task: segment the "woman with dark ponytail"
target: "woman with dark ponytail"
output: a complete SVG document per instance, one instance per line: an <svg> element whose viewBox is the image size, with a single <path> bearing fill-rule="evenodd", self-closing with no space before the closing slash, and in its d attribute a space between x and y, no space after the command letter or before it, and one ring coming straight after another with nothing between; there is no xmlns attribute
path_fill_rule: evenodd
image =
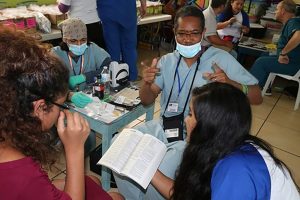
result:
<svg viewBox="0 0 300 200"><path fill-rule="evenodd" d="M280 199L299 200L300 196L296 186L287 168L279 159L275 157L271 148L266 142L250 134L251 122L252 117L249 102L246 96L241 91L230 85L221 83L214 82L193 90L193 94L190 106L190 113L185 119L187 131L187 138L188 144L184 152L182 161L180 166L174 183L157 171L151 183L167 198L178 200L192 200L196 199L207 200L211 199L216 200L229 200ZM168 190L162 189L162 183L169 186Z"/></svg>

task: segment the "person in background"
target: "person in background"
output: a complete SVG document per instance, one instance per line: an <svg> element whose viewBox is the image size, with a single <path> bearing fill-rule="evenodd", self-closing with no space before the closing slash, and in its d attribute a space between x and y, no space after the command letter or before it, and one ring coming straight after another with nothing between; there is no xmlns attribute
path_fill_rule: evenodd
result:
<svg viewBox="0 0 300 200"><path fill-rule="evenodd" d="M137 62L137 50L136 52L137 44L137 15L136 0L98 0L98 12L100 17L102 21L104 37L106 45L108 52L111 56L112 60L129 64L129 80L134 81L137 79L138 73L136 62ZM146 0L140 0L141 6L139 12L142 18L146 13Z"/></svg>
<svg viewBox="0 0 300 200"><path fill-rule="evenodd" d="M225 10L219 15L218 16L217 31L220 38L227 41L231 41L233 44L237 44L243 34L245 34L249 33L250 29L250 27L249 18L247 14L243 9L244 4L244 0L230 0L229 2L228 0Z"/></svg>
<svg viewBox="0 0 300 200"><path fill-rule="evenodd" d="M0 128L0 189L1 199L22 199L26 200L33 199L53 200L58 199L71 199L75 200L92 199L124 199L115 192L110 195L103 190L99 184L99 180L84 175L84 144L90 130L89 125L86 120L77 113L70 113L63 104L66 99L68 91L68 70L61 61L33 38L27 36L22 32L1 26L0 31L0 86L1 90L0 107L0 115L1 119ZM50 128L56 124L58 135L63 145L66 161L66 180L50 180L45 170L51 168L59 154L58 150L61 143L56 142L57 137L50 132Z"/></svg>
<svg viewBox="0 0 300 200"><path fill-rule="evenodd" d="M262 89L266 82L270 72L291 75L295 75L300 68L300 17L295 17L296 9L296 3L292 0L282 0L277 6L275 13L275 18L283 24L283 28L277 44L277 55L273 56L263 56L258 58L250 69L250 73L252 73L259 81L259 85ZM267 90L266 95L271 95L271 89Z"/></svg>
<svg viewBox="0 0 300 200"><path fill-rule="evenodd" d="M60 23L58 27L62 29L62 35L63 39L62 43L58 46L52 48L52 52L56 54L65 64L69 70L69 85L70 89L74 91L83 90L86 86L86 84L90 84L94 82L94 77L101 73L103 66L109 66L111 59L109 54L104 50L92 42L88 41L87 34L87 29L84 23L80 19L74 18L70 18ZM81 107L85 107L91 100L89 97L85 96L81 93L71 93L68 96L68 100L72 101L76 106Z"/></svg>
<svg viewBox="0 0 300 200"><path fill-rule="evenodd" d="M233 45L231 41L227 41L223 40L218 36L217 31L217 19L216 21L217 15L218 15L223 12L225 8L226 0L212 0L210 3L209 7L204 10L203 13L205 18L205 22L206 26L205 25L206 31L204 37L203 43L202 44L206 50L209 46L212 46L218 47L225 50L229 52L233 49ZM233 56L234 54L237 58L237 54L233 52Z"/></svg>
<svg viewBox="0 0 300 200"><path fill-rule="evenodd" d="M174 181L165 176L158 170L151 181L166 199L180 200L185 199L203 199L222 200L226 199L235 200L251 200L256 199L273 200L278 199L300 200L299 191L286 166L274 154L271 146L259 138L250 134L252 117L250 104L245 94L232 85L217 82L213 82L193 90L189 115L185 118L185 122L187 130L187 143L180 166Z"/></svg>
<svg viewBox="0 0 300 200"><path fill-rule="evenodd" d="M84 108L87 104L93 102L91 98L81 92L77 92L84 90L87 86L87 84L91 84L95 81L94 77L101 73L103 66L108 66L111 61L109 54L104 50L92 42L89 42L87 38L87 29L84 23L79 19L75 18L71 18L62 22L58 25L62 30L62 34L63 40L60 46L52 48L52 52L58 56L63 62L67 67L69 71L69 87L70 91L67 96L67 101L72 101L77 107ZM85 144L85 155L89 155L96 145L96 139L95 132L92 130Z"/></svg>
<svg viewBox="0 0 300 200"><path fill-rule="evenodd" d="M67 13L68 11L68 18L78 18L82 20L85 24L87 28L87 38L91 41L95 43L100 47L104 49L106 49L105 42L103 36L102 24L98 15L97 8L96 0L87 0L83 1L81 0L58 0L58 6L59 10L63 13Z"/></svg>
<svg viewBox="0 0 300 200"><path fill-rule="evenodd" d="M168 149L166 154L158 169L166 176L174 180L176 171L181 161L181 156L186 145L185 138L185 129L183 125L184 118L188 115L189 111L188 105L192 88L201 86L211 82L221 82L230 84L246 93L249 99L252 104L260 104L262 101L261 92L257 84L257 80L230 55L226 52L220 49L213 47L208 48L204 53L201 49L202 40L205 30L205 21L201 10L194 6L187 6L182 8L178 11L174 20L174 32L177 45L176 46L177 50L162 57L160 60L154 59L151 66L145 66L143 73L143 82L139 92L142 104L146 106L153 104L160 93L161 97L160 103L161 111L159 120L152 120L136 127L141 132L153 135L165 143ZM165 199L151 183L146 190L143 190L132 181L125 177L114 174L115 179L120 193L127 199Z"/></svg>

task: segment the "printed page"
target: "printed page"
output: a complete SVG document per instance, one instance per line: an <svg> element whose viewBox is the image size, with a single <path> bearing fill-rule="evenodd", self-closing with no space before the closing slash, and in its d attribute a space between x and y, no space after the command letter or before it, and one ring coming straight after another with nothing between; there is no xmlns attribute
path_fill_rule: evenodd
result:
<svg viewBox="0 0 300 200"><path fill-rule="evenodd" d="M162 142L156 138L150 135L145 134L132 154L124 168L121 172L121 174L127 176L135 181L139 184L145 189L146 189L155 173L157 169L167 150L166 145Z"/></svg>
<svg viewBox="0 0 300 200"><path fill-rule="evenodd" d="M128 159L143 136L144 134L134 129L124 129L119 135L118 137L103 156L102 157L97 164L100 164L105 166L109 168L118 173L120 173L121 170L125 165L128 161Z"/></svg>

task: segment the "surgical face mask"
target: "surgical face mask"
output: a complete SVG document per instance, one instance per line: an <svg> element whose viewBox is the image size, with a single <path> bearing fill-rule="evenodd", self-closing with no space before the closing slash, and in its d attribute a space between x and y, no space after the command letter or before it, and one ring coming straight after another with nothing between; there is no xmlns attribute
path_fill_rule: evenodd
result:
<svg viewBox="0 0 300 200"><path fill-rule="evenodd" d="M80 45L68 44L68 47L71 52L76 55L79 56L83 54L84 54L84 53L88 46L87 47L87 43L84 43Z"/></svg>
<svg viewBox="0 0 300 200"><path fill-rule="evenodd" d="M182 56L186 58L190 58L194 57L197 53L201 51L201 43L202 39L200 42L193 45L188 46L184 45L181 44L176 41L176 49Z"/></svg>

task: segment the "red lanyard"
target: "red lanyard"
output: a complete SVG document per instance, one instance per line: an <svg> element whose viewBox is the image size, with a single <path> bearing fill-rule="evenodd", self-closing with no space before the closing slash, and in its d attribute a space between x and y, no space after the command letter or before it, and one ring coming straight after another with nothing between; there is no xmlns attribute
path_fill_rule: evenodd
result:
<svg viewBox="0 0 300 200"><path fill-rule="evenodd" d="M81 61L80 70L78 75L82 74L84 70L84 55L81 55L80 57ZM71 56L68 54L68 55L70 66L73 71L74 75L77 75L73 66L73 64Z"/></svg>

